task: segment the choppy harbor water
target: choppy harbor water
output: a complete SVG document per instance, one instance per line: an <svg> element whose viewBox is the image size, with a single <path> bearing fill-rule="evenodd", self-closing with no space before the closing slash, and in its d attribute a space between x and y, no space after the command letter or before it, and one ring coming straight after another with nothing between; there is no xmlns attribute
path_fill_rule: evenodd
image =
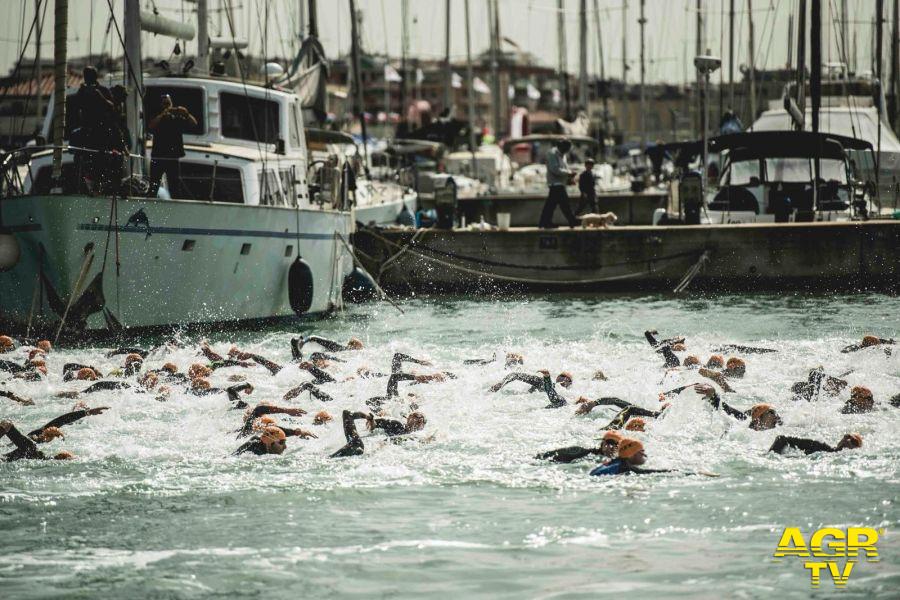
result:
<svg viewBox="0 0 900 600"><path fill-rule="evenodd" d="M86 400L113 409L69 427L50 449L74 451L78 461L0 463L0 588L5 598L90 597L440 597L586 597L622 593L637 598L807 597L813 594L808 573L799 562L776 562L771 558L783 527L858 526L884 528L878 563L859 563L845 590L837 592L827 578L815 596L896 598L900 587L900 410L885 403L900 390L900 347L890 356L877 349L842 355L839 348L869 333L900 338L900 315L896 298L876 295L830 297L765 295L686 299L646 296L407 300L403 316L388 305L350 308L343 317L287 330L229 332L209 339L222 352L233 342L282 362L290 359L288 340L300 330L344 340L355 334L367 348L330 367L340 381L364 365L387 371L392 352L405 351L459 375L457 380L412 387L429 421L423 434L398 445L365 433L366 455L337 461L326 457L344 443L339 421L313 428L311 414L324 407L337 416L342 408L362 409L366 398L384 393L384 379L354 380L322 386L337 399L330 406L305 397L296 400L310 415L277 419L314 429L319 439L290 439L284 456L231 457L241 416L222 396L197 397L176 391L165 404L132 392L101 392ZM505 374L501 364L463 368L462 359L516 351L525 355L525 369L571 370L576 381L565 397L615 395L647 407L658 406L657 393L698 376L664 378L661 362L642 337L646 328L687 336L688 351L705 357L721 342L777 347L777 354L747 356L748 373L728 400L742 409L762 400L774 404L786 420L781 432L835 443L845 431L858 431L866 438L862 450L804 458L765 454L777 432L756 432L711 409L692 393L681 394L669 414L642 433L651 467L714 471L722 477L663 475L599 479L586 477L593 461L557 466L532 460L535 452L572 444L589 445L615 411L598 407L587 417L574 416L574 407L544 411L546 399L514 385L494 395L486 389ZM53 397L59 391L84 387L61 381L62 364L74 360L107 369L120 363L95 348L61 349L47 361L53 376L47 383L8 382L7 388L35 399L33 408L0 402L0 417L33 428L70 409L74 401ZM819 364L873 390L880 409L868 415L845 416L837 411L845 398L795 404L788 387ZM248 374L256 389L250 401L281 403L284 391L309 377L290 367L271 378L260 366ZM173 360L183 369L199 358L193 345L147 358L148 368ZM213 375L213 385L225 385L228 370ZM596 368L608 374L607 382L590 381Z"/></svg>

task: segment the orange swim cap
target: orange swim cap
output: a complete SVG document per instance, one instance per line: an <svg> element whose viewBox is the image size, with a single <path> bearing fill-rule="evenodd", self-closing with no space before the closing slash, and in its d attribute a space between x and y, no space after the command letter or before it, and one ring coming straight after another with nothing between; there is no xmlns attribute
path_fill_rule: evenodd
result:
<svg viewBox="0 0 900 600"><path fill-rule="evenodd" d="M602 438L602 441L610 441L610 440L614 441L618 444L623 438L622 434L614 430L610 430L605 432Z"/></svg>
<svg viewBox="0 0 900 600"><path fill-rule="evenodd" d="M643 444L637 440L629 438L622 438L619 443L618 456L625 459L632 457L644 450Z"/></svg>
<svg viewBox="0 0 900 600"><path fill-rule="evenodd" d="M625 426L625 430L630 431L636 431L643 432L645 429L645 420L639 417L635 417L627 422Z"/></svg>
<svg viewBox="0 0 900 600"><path fill-rule="evenodd" d="M158 383L159 379L157 374L153 372L148 372L139 379L141 384L148 389L153 389Z"/></svg>
<svg viewBox="0 0 900 600"><path fill-rule="evenodd" d="M264 443L287 439L284 431L278 427L271 425L264 427L261 437L260 438Z"/></svg>
<svg viewBox="0 0 900 600"><path fill-rule="evenodd" d="M718 355L712 355L708 360L705 366L708 368L722 368L724 365L724 360L722 356Z"/></svg>
<svg viewBox="0 0 900 600"><path fill-rule="evenodd" d="M694 355L690 355L685 358L683 362L683 366L687 367L692 366L700 366L700 358Z"/></svg>
<svg viewBox="0 0 900 600"><path fill-rule="evenodd" d="M676 352L681 352L686 350L685 344L681 343L677 343L673 345L672 345L671 349Z"/></svg>
<svg viewBox="0 0 900 600"><path fill-rule="evenodd" d="M208 367L200 363L193 363L188 370L188 374L189 378L194 379L207 377L213 372Z"/></svg>
<svg viewBox="0 0 900 600"><path fill-rule="evenodd" d="M869 347L881 344L879 338L873 335L867 335L862 338L861 346Z"/></svg>
<svg viewBox="0 0 900 600"><path fill-rule="evenodd" d="M61 430L57 427L51 427L47 427L42 430L39 437L44 443L49 442L56 438L64 438L64 435Z"/></svg>
<svg viewBox="0 0 900 600"><path fill-rule="evenodd" d="M78 370L76 374L76 380L93 381L99 378L96 373L92 368L85 367Z"/></svg>
<svg viewBox="0 0 900 600"><path fill-rule="evenodd" d="M75 457L72 453L67 451L64 451L57 454L52 458L55 460L71 460L75 458Z"/></svg>
<svg viewBox="0 0 900 600"><path fill-rule="evenodd" d="M851 390L851 399L862 399L873 400L873 395L870 389L864 386L854 386Z"/></svg>
<svg viewBox="0 0 900 600"><path fill-rule="evenodd" d="M744 360L736 357L731 357L733 358L729 358L726 364L726 370L744 373L746 368L746 364Z"/></svg>
<svg viewBox="0 0 900 600"><path fill-rule="evenodd" d="M517 364L521 365L524 361L522 355L518 353L507 353L505 358L505 362L506 366L509 366Z"/></svg>
<svg viewBox="0 0 900 600"><path fill-rule="evenodd" d="M33 360L38 356L45 356L45 352L39 348L35 348L30 351L28 355L29 360Z"/></svg>
<svg viewBox="0 0 900 600"><path fill-rule="evenodd" d="M602 370L596 370L592 376L592 380L597 381L607 381L608 379L607 377Z"/></svg>
<svg viewBox="0 0 900 600"><path fill-rule="evenodd" d="M347 346L351 349L357 350L363 348L363 344L359 339L355 338L351 338L348 342Z"/></svg>
<svg viewBox="0 0 900 600"><path fill-rule="evenodd" d="M5 352L14 349L14 342L12 338L8 336L4 335L0 335L0 352Z"/></svg>
<svg viewBox="0 0 900 600"><path fill-rule="evenodd" d="M178 370L177 366L174 363L168 362L161 367L161 370L168 372L172 374L176 373Z"/></svg>
<svg viewBox="0 0 900 600"><path fill-rule="evenodd" d="M765 403L761 403L751 406L750 413L751 419L756 420L763 416L767 412L773 409L772 405Z"/></svg>
<svg viewBox="0 0 900 600"><path fill-rule="evenodd" d="M207 390L211 388L210 382L205 379L199 377L192 380L192 388L196 390Z"/></svg>
<svg viewBox="0 0 900 600"><path fill-rule="evenodd" d="M143 362L142 357L138 354L133 353L126 355L125 359L125 363L124 363L126 367L132 364L137 362L139 363Z"/></svg>
<svg viewBox="0 0 900 600"><path fill-rule="evenodd" d="M850 433L845 436L855 442L857 448L861 447L863 443L863 437L858 433Z"/></svg>
<svg viewBox="0 0 900 600"><path fill-rule="evenodd" d="M50 352L52 348L52 343L48 340L40 340L36 345L36 347L46 353Z"/></svg>
<svg viewBox="0 0 900 600"><path fill-rule="evenodd" d="M557 376L556 380L558 383L560 379L567 379L570 381L574 381L574 379L572 373L568 371L563 371Z"/></svg>
<svg viewBox="0 0 900 600"><path fill-rule="evenodd" d="M328 412L323 410L318 412L315 416L313 422L316 425L322 425L333 420L332 416Z"/></svg>

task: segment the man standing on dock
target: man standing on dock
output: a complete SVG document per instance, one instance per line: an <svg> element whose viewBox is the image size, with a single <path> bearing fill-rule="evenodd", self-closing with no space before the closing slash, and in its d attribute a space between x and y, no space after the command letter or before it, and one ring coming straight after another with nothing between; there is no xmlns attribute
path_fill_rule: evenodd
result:
<svg viewBox="0 0 900 600"><path fill-rule="evenodd" d="M548 197L543 208L539 223L540 228L553 228L553 217L557 203L571 227L575 227L577 221L571 209L566 189L574 174L567 166L566 155L571 149L571 142L566 139L562 139L548 152L546 161L547 173L547 181L549 189Z"/></svg>

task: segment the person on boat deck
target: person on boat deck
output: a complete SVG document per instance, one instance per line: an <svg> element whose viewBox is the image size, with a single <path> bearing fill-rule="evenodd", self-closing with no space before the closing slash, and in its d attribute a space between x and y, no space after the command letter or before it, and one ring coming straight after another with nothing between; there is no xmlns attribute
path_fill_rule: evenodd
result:
<svg viewBox="0 0 900 600"><path fill-rule="evenodd" d="M52 457L49 457L39 450L35 441L29 437L24 435L8 420L0 421L0 438L6 436L17 447L13 451L0 456L0 460L4 462L11 462L24 459L30 459L47 460L51 458L55 460L67 460L75 457L69 452L61 452Z"/></svg>
<svg viewBox="0 0 900 600"><path fill-rule="evenodd" d="M79 191L93 193L98 191L103 177L104 157L100 154L107 149L112 132L115 126L113 97L109 89L99 83L97 70L91 66L86 66L82 71L83 83L71 99L71 110L67 116L68 120L67 128L71 131L69 141L72 146L83 149L75 153L75 161L78 180L77 185Z"/></svg>
<svg viewBox="0 0 900 600"><path fill-rule="evenodd" d="M180 171L180 158L184 156L183 135L198 124L196 119L184 106L175 106L170 94L162 94L161 99L161 111L149 121L148 128L153 135L153 142L150 171L150 186L149 193L151 197L156 197L163 174L167 179L170 198L182 198L181 192Z"/></svg>
<svg viewBox="0 0 900 600"><path fill-rule="evenodd" d="M623 438L619 441L617 458L607 463L598 466L589 472L589 476L597 476L620 475L630 473L639 474L668 473L673 471L665 469L659 469L653 470L640 468L646 461L646 455L643 444L638 440L630 438Z"/></svg>
<svg viewBox="0 0 900 600"><path fill-rule="evenodd" d="M548 460L559 463L570 463L592 455L613 459L616 457L618 450L618 445L623 436L617 431L606 431L603 436L600 445L595 448L587 448L579 446L574 446L561 448L537 454L535 458L539 460Z"/></svg>
<svg viewBox="0 0 900 600"><path fill-rule="evenodd" d="M345 345L319 336L311 335L312 336L301 337L296 340L292 340L292 345L296 346L298 352L302 350L303 346L309 343L314 343L322 347L331 352L338 352L352 350L362 350L363 344L358 338L351 338Z"/></svg>
<svg viewBox="0 0 900 600"><path fill-rule="evenodd" d="M864 349L879 346L895 344L895 340L882 338L872 335L867 335L862 338L861 343L846 346L840 351L843 353L855 352ZM890 354L890 348L885 348L885 353Z"/></svg>
<svg viewBox="0 0 900 600"><path fill-rule="evenodd" d="M549 191L540 218L538 227L548 229L553 227L553 217L557 204L571 227L576 227L577 221L571 209L566 188L574 174L568 167L565 155L570 151L572 146L570 140L562 139L547 153L546 164L546 175Z"/></svg>
<svg viewBox="0 0 900 600"><path fill-rule="evenodd" d="M835 448L819 441L805 438L801 438L779 435L774 441L768 452L782 454L788 449L794 449L802 452L807 455L819 452L827 452L831 453L849 449L857 449L861 447L863 440L861 435L857 433L849 433L844 435Z"/></svg>
<svg viewBox="0 0 900 600"><path fill-rule="evenodd" d="M783 423L781 418L770 404L762 403L754 405L749 410L741 411L722 401L712 386L705 384L696 384L694 388L697 394L702 395L716 410L720 409L728 415L739 420L750 420L749 427L757 431L763 431L775 428Z"/></svg>
<svg viewBox="0 0 900 600"><path fill-rule="evenodd" d="M594 213L598 213L598 208L596 190L596 178L593 173L595 163L592 158L587 158L584 163L584 170L579 176L578 181L578 185L581 196L579 207L575 214Z"/></svg>

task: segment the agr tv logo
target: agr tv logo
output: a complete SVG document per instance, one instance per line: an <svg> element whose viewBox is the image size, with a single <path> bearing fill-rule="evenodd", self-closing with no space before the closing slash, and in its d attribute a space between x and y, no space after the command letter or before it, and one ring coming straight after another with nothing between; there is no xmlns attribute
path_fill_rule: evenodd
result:
<svg viewBox="0 0 900 600"><path fill-rule="evenodd" d="M815 589L819 586L823 571L832 578L834 585L839 588L845 588L855 565L863 556L867 562L878 562L879 558L876 544L880 536L884 535L885 530L861 527L851 527L845 530L837 528L822 528L815 531L809 536L808 544L799 528L789 526L783 532L774 555L775 559L793 557L819 560L805 560L802 565L810 571L812 585ZM839 559L847 559L842 566Z"/></svg>

